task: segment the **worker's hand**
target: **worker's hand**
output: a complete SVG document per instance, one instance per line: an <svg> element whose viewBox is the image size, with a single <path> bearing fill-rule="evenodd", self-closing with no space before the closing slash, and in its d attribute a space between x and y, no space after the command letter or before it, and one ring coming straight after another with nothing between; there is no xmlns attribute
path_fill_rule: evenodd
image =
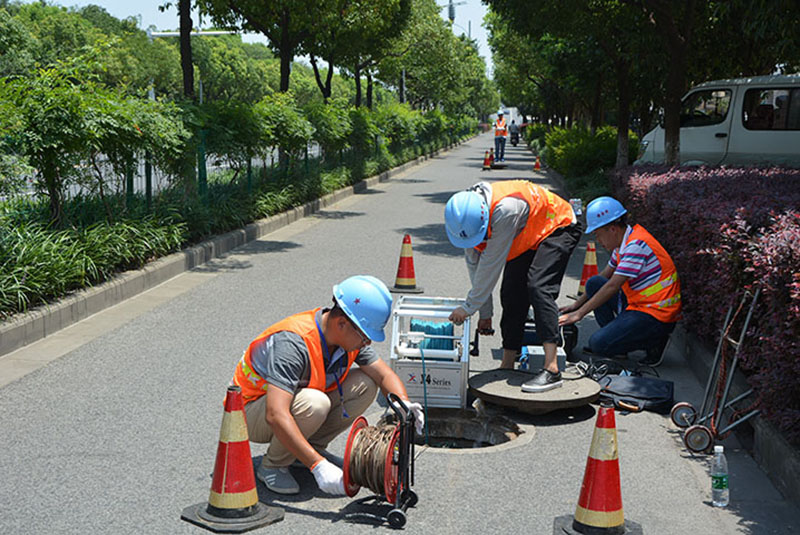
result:
<svg viewBox="0 0 800 535"><path fill-rule="evenodd" d="M457 307L450 315L448 319L455 324L459 325L463 323L469 315L462 307Z"/></svg>
<svg viewBox="0 0 800 535"><path fill-rule="evenodd" d="M403 400L403 402L413 415L415 420L415 429L417 434L423 434L425 420L423 406L417 402L411 402L408 400ZM391 402L403 413L403 408L395 401Z"/></svg>
<svg viewBox="0 0 800 535"><path fill-rule="evenodd" d="M320 489L325 493L336 496L342 496L346 494L345 492L343 478L343 470L324 458L316 464L311 471Z"/></svg>
<svg viewBox="0 0 800 535"><path fill-rule="evenodd" d="M479 319L477 326L478 332L483 335L494 334L492 326L492 318L487 318L485 319Z"/></svg>
<svg viewBox="0 0 800 535"><path fill-rule="evenodd" d="M583 318L583 314L578 311L574 311L569 313L559 316L559 326L574 324Z"/></svg>
<svg viewBox="0 0 800 535"><path fill-rule="evenodd" d="M423 408L421 404L417 402L406 402L406 404L414 415L415 423L415 427L416 433L421 435L424 429L425 419Z"/></svg>

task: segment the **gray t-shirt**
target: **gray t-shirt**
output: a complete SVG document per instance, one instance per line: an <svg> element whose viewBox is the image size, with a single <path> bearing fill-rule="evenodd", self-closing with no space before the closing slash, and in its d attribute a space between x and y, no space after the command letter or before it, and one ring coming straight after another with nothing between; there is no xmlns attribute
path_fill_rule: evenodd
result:
<svg viewBox="0 0 800 535"><path fill-rule="evenodd" d="M301 336L289 331L280 331L267 338L252 348L251 358L254 371L272 385L292 394L296 393L299 389L307 387L310 379L310 358L308 350ZM337 347L332 353L330 362L326 362L326 386L331 386L335 384L336 376L342 377L347 356L344 350ZM354 362L360 366L368 365L378 360L375 350L370 346L365 346L360 351ZM316 319L321 324L321 313L329 309L324 309L317 312Z"/></svg>

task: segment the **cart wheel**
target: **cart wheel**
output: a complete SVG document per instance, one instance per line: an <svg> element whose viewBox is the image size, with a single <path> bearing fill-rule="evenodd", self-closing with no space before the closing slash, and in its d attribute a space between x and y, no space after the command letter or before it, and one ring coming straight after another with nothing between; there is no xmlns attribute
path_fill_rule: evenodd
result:
<svg viewBox="0 0 800 535"><path fill-rule="evenodd" d="M681 428L686 428L694 424L697 416L697 411L689 402L679 402L673 406L670 414L672 422L677 426Z"/></svg>
<svg viewBox="0 0 800 535"><path fill-rule="evenodd" d="M403 490L403 500L407 503L407 507L414 507L418 502L418 496L415 491L409 489Z"/></svg>
<svg viewBox="0 0 800 535"><path fill-rule="evenodd" d="M398 529L404 527L406 523L407 519L406 515L404 511L400 509L394 509L389 512L387 517L389 524L394 528Z"/></svg>
<svg viewBox="0 0 800 535"><path fill-rule="evenodd" d="M713 437L711 432L707 427L700 425L693 425L686 430L684 437L684 443L689 450L695 453L700 453L708 451L713 443Z"/></svg>

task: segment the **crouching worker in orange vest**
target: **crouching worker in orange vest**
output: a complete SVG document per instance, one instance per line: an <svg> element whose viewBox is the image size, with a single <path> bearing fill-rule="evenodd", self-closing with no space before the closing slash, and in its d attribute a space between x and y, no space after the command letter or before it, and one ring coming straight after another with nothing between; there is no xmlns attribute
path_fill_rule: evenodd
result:
<svg viewBox="0 0 800 535"><path fill-rule="evenodd" d="M500 297L503 310L500 323L503 349L501 368L513 368L521 350L528 310L533 307L537 331L545 352L544 370L522 385L524 392L540 392L563 386L557 360L557 344L559 340L557 299L568 261L582 234L582 227L568 202L544 188L523 180L482 182L451 197L445 208L446 232L452 244L464 249L472 286L467 296L465 306L456 308L449 317L457 325L479 310L478 329L491 329L492 307L492 291L503 272Z"/></svg>
<svg viewBox="0 0 800 535"><path fill-rule="evenodd" d="M680 283L673 261L658 241L640 225L628 226L626 219L627 212L621 203L610 197L598 197L587 205L587 233L595 232L597 240L603 247L612 252L609 262L600 274L590 278L586 283L586 293L571 305L561 308L560 325L575 323L592 311L601 328L590 337L589 349L594 353L607 358L644 348L647 354L641 364L656 365L661 362L664 349L681 311Z"/></svg>
<svg viewBox="0 0 800 535"><path fill-rule="evenodd" d="M232 383L242 388L249 439L254 442L270 444L256 473L268 489L279 494L297 494L300 487L288 468L297 459L311 471L320 489L327 494L344 495L342 459L325 450L327 445L371 405L379 387L384 394L393 393L407 401L408 397L402 381L376 353L370 342L385 340L384 328L392 309L392 297L384 284L372 276L353 276L333 287L333 305L329 308L317 308L290 316L266 329L250 344L236 367ZM423 428L423 413L420 403L406 403L414 413L418 432ZM357 369L350 369L355 362Z"/></svg>

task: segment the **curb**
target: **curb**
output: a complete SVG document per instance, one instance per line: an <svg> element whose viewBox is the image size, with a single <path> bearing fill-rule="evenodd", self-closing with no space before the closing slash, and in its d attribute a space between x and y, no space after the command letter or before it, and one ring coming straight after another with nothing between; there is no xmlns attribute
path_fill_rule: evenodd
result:
<svg viewBox="0 0 800 535"><path fill-rule="evenodd" d="M800 450L791 445L781 433L769 422L759 415L744 423L737 430L737 437L741 439L756 461L783 495L791 502L800 507ZM687 332L682 323L678 324L672 335L673 342L685 359L688 366L705 388L714 358L714 353L704 343L691 333ZM737 371L731 386L731 396L736 396L746 391L749 387L743 375Z"/></svg>
<svg viewBox="0 0 800 535"><path fill-rule="evenodd" d="M52 303L13 317L0 324L0 357L39 340L103 310L150 289L184 272L192 269L224 254L231 250L277 230L354 194L363 191L435 156L463 143L475 136L471 136L419 157L386 171L289 210L252 223L151 262L140 269L123 272L102 284L79 290Z"/></svg>

